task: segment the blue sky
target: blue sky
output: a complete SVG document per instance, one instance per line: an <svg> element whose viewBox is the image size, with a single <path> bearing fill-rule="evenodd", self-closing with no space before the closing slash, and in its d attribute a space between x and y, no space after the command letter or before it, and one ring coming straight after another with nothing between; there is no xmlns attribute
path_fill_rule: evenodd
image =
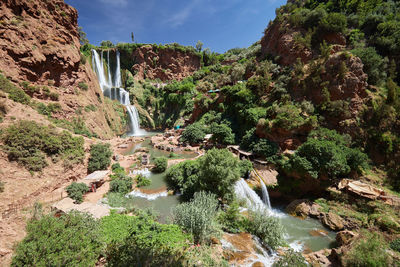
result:
<svg viewBox="0 0 400 267"><path fill-rule="evenodd" d="M275 19L275 9L287 2L285 0L156 0L65 0L79 11L79 25L83 27L91 43L97 45L103 40L110 40L114 43L121 42L131 42L131 31L135 36L135 41L141 43L170 43L175 42L185 45L195 45L199 39L204 43L204 48L209 48L213 51L221 53L229 49L237 47L247 47L261 38L264 30L267 26L269 21Z"/></svg>

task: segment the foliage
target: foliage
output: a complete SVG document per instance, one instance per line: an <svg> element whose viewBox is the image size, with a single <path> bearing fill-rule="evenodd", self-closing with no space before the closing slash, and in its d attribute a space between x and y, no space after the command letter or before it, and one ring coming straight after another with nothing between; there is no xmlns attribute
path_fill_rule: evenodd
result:
<svg viewBox="0 0 400 267"><path fill-rule="evenodd" d="M212 135L211 140L215 142L220 144L227 145L234 144L235 140L235 136L232 132L232 129L226 124L219 124L213 123L211 126L211 131Z"/></svg>
<svg viewBox="0 0 400 267"><path fill-rule="evenodd" d="M141 187L150 185L151 184L151 180L144 176L144 175L138 174L140 175L137 175L135 179L137 184L136 183L137 187Z"/></svg>
<svg viewBox="0 0 400 267"><path fill-rule="evenodd" d="M239 160L232 155L232 153L225 149L211 149L203 156L196 160L183 162L173 166L167 171L166 179L172 189L181 191L183 199L190 199L195 192L202 191L212 192L218 197L225 201L228 201L233 198L233 186L240 176L240 171Z"/></svg>
<svg viewBox="0 0 400 267"><path fill-rule="evenodd" d="M89 191L89 190L88 186L84 183L78 183L74 182L70 184L66 189L67 192L69 197L73 199L77 203L79 204L83 202L83 195Z"/></svg>
<svg viewBox="0 0 400 267"><path fill-rule="evenodd" d="M33 220L28 223L27 230L27 235L22 242L18 244L11 266L94 266L97 261L103 247L103 245L100 241L98 222L86 214L75 212L70 212L69 214L65 214L58 218L54 217L53 214L45 215L40 220Z"/></svg>
<svg viewBox="0 0 400 267"><path fill-rule="evenodd" d="M385 69L385 64L383 58L376 52L375 48L371 47L367 47L369 48L358 48L351 51L354 55L359 56L362 61L364 65L363 69L366 74L367 72L368 76L368 83L375 85L377 85L381 82L386 78L386 74L381 70Z"/></svg>
<svg viewBox="0 0 400 267"><path fill-rule="evenodd" d="M215 267L228 267L229 263L224 259L222 254L217 252L212 246L202 245L204 246L197 246L191 247L185 251L184 258L182 262L184 266L194 266Z"/></svg>
<svg viewBox="0 0 400 267"><path fill-rule="evenodd" d="M292 249L290 249L286 251L282 257L280 257L278 261L273 264L273 267L306 267L308 266L304 258L300 252L296 252Z"/></svg>
<svg viewBox="0 0 400 267"><path fill-rule="evenodd" d="M21 89L17 87L1 74L0 75L0 90L1 90L9 94L9 98L14 101L23 104L27 105L29 104L31 99L29 95L28 95Z"/></svg>
<svg viewBox="0 0 400 267"><path fill-rule="evenodd" d="M45 126L43 126L32 121L19 121L19 122L7 128L3 134L4 150L7 154L10 160L14 160L25 166L28 170L35 171L41 171L47 164L45 157L46 155L53 157L55 161L59 155L65 160L73 160L74 163L82 162L84 157L84 152L83 145L84 141L82 137L73 137L69 132L65 131L61 133L57 133L55 129Z"/></svg>
<svg viewBox="0 0 400 267"><path fill-rule="evenodd" d="M245 160L241 160L239 163L240 173L240 177L244 177L253 169L253 165L251 161L246 159Z"/></svg>
<svg viewBox="0 0 400 267"><path fill-rule="evenodd" d="M80 89L87 91L88 89L88 85L86 83L82 82L81 81L78 85Z"/></svg>
<svg viewBox="0 0 400 267"><path fill-rule="evenodd" d="M290 171L295 171L300 174L304 175L308 175L314 178L318 178L322 175L326 175L331 178L346 176L351 171L360 171L363 169L368 168L368 157L363 153L360 150L348 147L349 144L345 137L340 136L336 132L325 129L316 131L311 132L310 136L304 144L300 146L293 157L287 162L286 169Z"/></svg>
<svg viewBox="0 0 400 267"><path fill-rule="evenodd" d="M201 143L203 141L206 134L205 131L204 126L199 123L195 123L186 127L183 132L181 136L180 141L184 143L188 143L192 145Z"/></svg>
<svg viewBox="0 0 400 267"><path fill-rule="evenodd" d="M102 230L105 239L108 244L106 259L107 258L108 265L113 266L180 266L179 262L182 258L182 251L187 245L186 241L188 237L181 230L177 225L160 224L154 221L153 218L145 214L140 214L137 216L131 216L116 214L115 213L102 219Z"/></svg>
<svg viewBox="0 0 400 267"><path fill-rule="evenodd" d="M390 261L390 256L386 253L387 244L379 234L374 232L364 232L365 238L359 239L356 244L353 245L350 251L346 256L344 260L345 264L348 266L362 267L363 266L371 266L382 267L391 266Z"/></svg>
<svg viewBox="0 0 400 267"><path fill-rule="evenodd" d="M275 143L268 140L269 139L264 139L258 138L255 134L255 128L252 129L246 132L241 141L240 146L242 149L250 151L257 155L262 156L267 159L270 159L277 154L279 150L279 146Z"/></svg>
<svg viewBox="0 0 400 267"><path fill-rule="evenodd" d="M394 240L390 243L390 248L395 251L400 252L400 238L398 238Z"/></svg>
<svg viewBox="0 0 400 267"><path fill-rule="evenodd" d="M248 220L246 216L242 215L240 212L240 207L237 201L236 200L232 202L231 202L229 206L226 210L225 212L220 212L219 217L218 215L218 220L222 226L224 231L227 231L231 233L236 233L245 232L247 229L248 224Z"/></svg>
<svg viewBox="0 0 400 267"><path fill-rule="evenodd" d="M246 229L252 234L260 238L263 243L266 244L273 249L275 249L284 243L284 236L283 238L284 231L283 227L280 222L278 218L272 217L267 214L263 211L249 211L249 224Z"/></svg>
<svg viewBox="0 0 400 267"><path fill-rule="evenodd" d="M126 194L130 192L132 188L132 183L133 185L132 179L129 177L124 178L126 179L115 179L110 182L110 187L109 191L111 192L123 194Z"/></svg>
<svg viewBox="0 0 400 267"><path fill-rule="evenodd" d="M218 201L213 194L202 191L194 193L194 198L189 202L180 204L173 209L173 219L176 224L182 227L182 229L189 233L193 235L194 241L196 243L205 243L209 242L212 235L218 234L220 227L216 221L218 210Z"/></svg>
<svg viewBox="0 0 400 267"><path fill-rule="evenodd" d="M155 165L153 169L152 170L153 172L160 173L164 172L167 169L168 165L168 159L165 157L159 157L154 160L154 165Z"/></svg>
<svg viewBox="0 0 400 267"><path fill-rule="evenodd" d="M91 145L90 150L90 156L88 164L88 172L90 173L99 170L104 170L108 168L111 162L110 157L111 159L112 153L112 152L109 144L103 144L99 143L97 144Z"/></svg>
<svg viewBox="0 0 400 267"><path fill-rule="evenodd" d="M114 47L114 45L111 41L107 40L106 41L102 41L100 44L100 46L108 48L110 48Z"/></svg>

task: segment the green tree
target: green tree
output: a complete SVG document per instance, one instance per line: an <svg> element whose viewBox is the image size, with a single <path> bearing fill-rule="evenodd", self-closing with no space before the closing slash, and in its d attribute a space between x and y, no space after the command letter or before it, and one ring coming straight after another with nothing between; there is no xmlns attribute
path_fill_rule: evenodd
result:
<svg viewBox="0 0 400 267"><path fill-rule="evenodd" d="M232 132L232 129L226 124L219 124L213 123L211 126L211 130L212 136L211 140L215 142L220 144L227 145L234 144L235 140L235 136Z"/></svg>
<svg viewBox="0 0 400 267"><path fill-rule="evenodd" d="M368 48L358 48L351 51L354 55L359 57L362 61L364 65L363 69L364 71L368 76L368 83L369 83L373 85L378 85L386 76L385 72L383 71L385 68L385 64L383 58L376 52L375 48L371 47L366 47Z"/></svg>
<svg viewBox="0 0 400 267"><path fill-rule="evenodd" d="M84 183L80 183L72 182L66 189L68 195L71 199L75 200L76 203L82 203L83 199L83 195L89 191L89 190L88 186Z"/></svg>
<svg viewBox="0 0 400 267"><path fill-rule="evenodd" d="M204 126L199 123L193 123L185 128L180 139L180 141L184 143L188 143L192 145L201 143L203 141L206 134L205 131Z"/></svg>
<svg viewBox="0 0 400 267"><path fill-rule="evenodd" d="M95 144L91 146L90 151L90 156L88 166L88 172L90 173L99 170L105 170L110 166L112 153L111 149L109 144L104 144L98 143L100 144Z"/></svg>
<svg viewBox="0 0 400 267"><path fill-rule="evenodd" d="M153 169L152 170L153 172L160 173L164 172L167 169L168 165L168 159L165 157L159 157L155 159L154 163L155 165Z"/></svg>
<svg viewBox="0 0 400 267"><path fill-rule="evenodd" d="M114 47L114 45L111 41L107 40L108 41L102 41L100 44L100 46L110 48Z"/></svg>
<svg viewBox="0 0 400 267"><path fill-rule="evenodd" d="M103 244L99 235L99 223L87 214L75 212L71 212L56 219L53 214L44 215L40 220L31 220L27 226L27 235L17 246L12 262L11 266L91 266L95 265L103 248Z"/></svg>
<svg viewBox="0 0 400 267"><path fill-rule="evenodd" d="M85 45L89 44L89 40L87 38L87 34L83 31L83 27L79 26L78 29L79 34L80 42L81 45Z"/></svg>
<svg viewBox="0 0 400 267"><path fill-rule="evenodd" d="M201 52L203 47L203 43L199 40L196 44L196 46L195 47L198 52Z"/></svg>

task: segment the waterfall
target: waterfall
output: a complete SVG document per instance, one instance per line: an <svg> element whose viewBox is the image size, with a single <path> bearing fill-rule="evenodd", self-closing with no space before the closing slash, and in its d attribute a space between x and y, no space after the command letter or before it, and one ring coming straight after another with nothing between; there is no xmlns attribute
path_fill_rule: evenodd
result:
<svg viewBox="0 0 400 267"><path fill-rule="evenodd" d="M241 199L247 200L246 201L249 209L254 210L263 210L267 209L267 208L264 203L254 190L253 191L242 177L235 185L235 192L237 196Z"/></svg>
<svg viewBox="0 0 400 267"><path fill-rule="evenodd" d="M259 177L262 190L262 198L264 203L267 204L267 208L268 207L270 211L271 209L271 207L270 200L267 188L265 184L261 178L262 177Z"/></svg>
<svg viewBox="0 0 400 267"><path fill-rule="evenodd" d="M120 53L117 49L116 54L116 67L114 81L112 80L110 62L110 50L107 51L107 70L104 69L104 65L103 50L101 53L101 59L97 51L93 49L92 63L93 69L98 77L100 86L104 95L112 99L113 100L117 100L126 107L129 118L130 124L130 130L127 134L132 136L145 135L146 133L144 130L140 129L139 120L139 115L137 110L134 105L130 104L129 92L128 92L122 88L121 72L120 67Z"/></svg>

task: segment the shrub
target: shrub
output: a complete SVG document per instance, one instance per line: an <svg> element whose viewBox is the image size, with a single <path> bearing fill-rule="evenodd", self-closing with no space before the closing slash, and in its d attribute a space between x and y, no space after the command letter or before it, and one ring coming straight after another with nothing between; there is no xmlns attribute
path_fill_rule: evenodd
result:
<svg viewBox="0 0 400 267"><path fill-rule="evenodd" d="M14 101L17 102L24 104L29 104L31 99L24 91L19 88L18 88L5 77L1 74L0 75L0 90L1 90L9 94L9 98Z"/></svg>
<svg viewBox="0 0 400 267"><path fill-rule="evenodd" d="M220 212L218 219L222 226L224 231L227 231L231 233L236 233L245 232L247 229L248 224L248 220L245 216L240 213L240 207L237 201L233 201L233 202L229 204L229 206L225 212Z"/></svg>
<svg viewBox="0 0 400 267"><path fill-rule="evenodd" d="M203 192L196 192L192 201L185 203L180 204L173 209L173 219L175 223L182 227L182 229L189 233L193 235L194 241L196 243L204 243L209 242L211 236L217 234L220 229L220 227L216 221L218 209L218 202L214 195L209 193Z"/></svg>
<svg viewBox="0 0 400 267"><path fill-rule="evenodd" d="M240 176L240 177L244 177L253 169L253 165L251 161L249 160L242 160L239 162Z"/></svg>
<svg viewBox="0 0 400 267"><path fill-rule="evenodd" d="M350 266L359 267L368 266L383 267L390 266L390 256L386 251L387 247L387 243L383 239L378 233L370 232L372 233L364 232L365 238L358 240L352 247L348 254L344 258L344 262L346 266Z"/></svg>
<svg viewBox="0 0 400 267"><path fill-rule="evenodd" d="M174 190L179 191L182 195L182 199L188 200L192 198L194 194L200 187L198 174L200 169L199 160L191 160L189 161L185 161L173 166L168 169L166 176L166 180L170 188Z"/></svg>
<svg viewBox="0 0 400 267"><path fill-rule="evenodd" d="M121 167L120 163L114 163L111 167L112 172L117 173L121 172L125 173L125 169L122 167Z"/></svg>
<svg viewBox="0 0 400 267"><path fill-rule="evenodd" d="M59 99L59 94L55 92L51 92L49 95L50 99L54 101L58 101Z"/></svg>
<svg viewBox="0 0 400 267"><path fill-rule="evenodd" d="M113 214L102 219L102 226L104 235L108 244L106 256L108 265L111 266L180 266L180 262L182 258L183 251L187 246L186 240L189 238L177 225L160 224L154 221L153 218L145 214L141 214L138 216L129 216L117 214Z"/></svg>
<svg viewBox="0 0 400 267"><path fill-rule="evenodd" d="M296 252L292 249L290 249L286 251L282 257L280 257L278 261L273 264L273 267L306 267L308 266L304 258L300 252Z"/></svg>
<svg viewBox="0 0 400 267"><path fill-rule="evenodd" d="M79 88L86 91L88 90L88 85L86 83L82 82L81 81L78 85Z"/></svg>
<svg viewBox="0 0 400 267"><path fill-rule="evenodd" d="M96 263L103 247L99 234L99 225L93 218L86 214L76 212L67 213L58 218L54 217L53 214L46 215L38 220L31 220L27 226L27 235L17 246L12 262L11 266L30 266L34 265L39 266L94 266Z"/></svg>
<svg viewBox="0 0 400 267"><path fill-rule="evenodd" d="M400 238L398 238L394 240L390 243L390 248L395 251L400 252Z"/></svg>
<svg viewBox="0 0 400 267"><path fill-rule="evenodd" d="M57 133L54 129L40 125L32 121L21 121L6 129L3 136L4 150L7 154L9 159L22 163L28 170L35 171L39 171L47 165L45 155L50 156L61 156L65 161L72 157L74 158L76 163L83 161L84 155L83 145L84 141L82 137L73 137L69 132L65 131L61 133Z"/></svg>
<svg viewBox="0 0 400 267"><path fill-rule="evenodd" d="M284 239L283 235L284 231L282 226L278 218L272 217L267 214L263 211L249 211L249 224L246 229L252 234L260 238L263 243L266 244L273 249L275 249L284 243Z"/></svg>
<svg viewBox="0 0 400 267"><path fill-rule="evenodd" d="M67 192L69 197L76 201L75 202L79 204L83 202L83 195L89 191L89 190L88 186L84 183L79 183L73 182L73 183L69 185L66 189Z"/></svg>
<svg viewBox="0 0 400 267"><path fill-rule="evenodd" d="M211 140L215 142L220 144L227 145L234 144L235 140L235 136L232 132L232 129L226 124L219 124L213 123L211 126L211 130L212 136Z"/></svg>
<svg viewBox="0 0 400 267"><path fill-rule="evenodd" d="M143 175L139 174L140 175L137 175L135 179L136 179L137 187L140 187L147 186L151 184L151 180L149 179Z"/></svg>
<svg viewBox="0 0 400 267"><path fill-rule="evenodd" d="M159 157L155 159L154 163L155 165L153 169L152 170L153 172L160 173L164 172L167 169L168 165L168 161L166 157Z"/></svg>
<svg viewBox="0 0 400 267"><path fill-rule="evenodd" d="M180 141L184 143L188 143L192 145L201 143L204 139L205 135L206 135L204 127L200 124L199 123L195 123L186 127L181 136Z"/></svg>
<svg viewBox="0 0 400 267"><path fill-rule="evenodd" d="M104 170L108 168L111 162L112 150L111 152L110 145L108 144L104 144L98 143L100 144L95 144L91 146L90 151L90 156L88 164L88 172L90 173L99 170Z"/></svg>
<svg viewBox="0 0 400 267"><path fill-rule="evenodd" d="M359 57L362 61L364 65L363 69L366 74L368 74L368 83L375 85L377 85L382 81L384 80L385 76L386 76L384 71L383 71L385 68L385 64L383 58L376 52L375 48L371 47L367 47L369 48L358 48L351 51L354 55Z"/></svg>
<svg viewBox="0 0 400 267"><path fill-rule="evenodd" d="M126 194L130 192L132 188L132 179L129 177L127 177L123 179L115 179L110 182L110 187L109 191L111 192L123 194Z"/></svg>

